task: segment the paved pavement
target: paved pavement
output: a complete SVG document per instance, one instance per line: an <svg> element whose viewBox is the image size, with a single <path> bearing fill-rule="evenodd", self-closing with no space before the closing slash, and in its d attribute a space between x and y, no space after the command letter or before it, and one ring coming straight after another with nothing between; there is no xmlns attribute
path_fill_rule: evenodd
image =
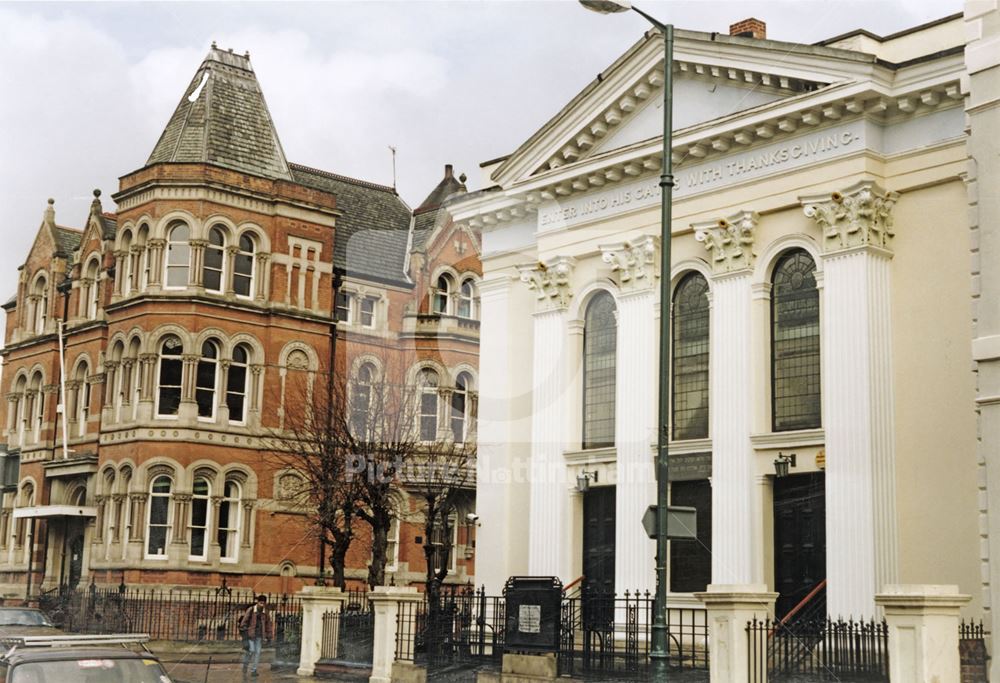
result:
<svg viewBox="0 0 1000 683"><path fill-rule="evenodd" d="M319 679L308 677L300 677L296 675L294 668L277 668L273 670L269 664L261 664L258 678L242 675L241 665L236 663L214 663L209 667L204 663L163 663L174 683L247 683L290 683L294 682L305 683L316 683Z"/></svg>

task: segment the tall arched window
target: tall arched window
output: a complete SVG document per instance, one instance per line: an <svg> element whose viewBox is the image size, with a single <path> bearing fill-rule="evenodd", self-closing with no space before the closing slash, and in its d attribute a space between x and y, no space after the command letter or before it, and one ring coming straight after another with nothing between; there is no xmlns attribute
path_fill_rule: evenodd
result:
<svg viewBox="0 0 1000 683"><path fill-rule="evenodd" d="M110 467L104 471L103 486L103 491L105 496L104 511L104 527L103 529L105 545L105 558L106 560L110 551L110 546L114 537L117 525L115 505L113 499L115 480L115 471Z"/></svg>
<svg viewBox="0 0 1000 683"><path fill-rule="evenodd" d="M238 552L240 541L240 510L241 488L238 482L231 480L226 480L224 487L223 496L219 506L219 518L217 540L220 547L220 560L235 563L238 559Z"/></svg>
<svg viewBox="0 0 1000 683"><path fill-rule="evenodd" d="M32 327L35 334L40 334L44 333L46 328L48 319L49 299L47 280L45 277L39 277L36 281L32 291L34 298L33 320Z"/></svg>
<svg viewBox="0 0 1000 683"><path fill-rule="evenodd" d="M37 443L41 441L42 425L44 417L44 408L45 398L42 391L43 382L41 373L36 373L33 377L30 385L31 399L31 425L32 443Z"/></svg>
<svg viewBox="0 0 1000 683"><path fill-rule="evenodd" d="M191 251L189 242L190 236L190 230L187 224L178 221L171 224L167 232L166 261L166 279L165 286L169 288L182 288L188 286L189 278Z"/></svg>
<svg viewBox="0 0 1000 683"><path fill-rule="evenodd" d="M605 291L597 292L587 306L585 315L583 353L584 358L583 397L583 449L614 446L615 430L616 367L617 333L616 304L611 294Z"/></svg>
<svg viewBox="0 0 1000 683"><path fill-rule="evenodd" d="M129 390L131 413L129 417L132 420L136 420L138 416L138 408L141 396L142 376L141 368L139 357L140 344L138 338L134 338L130 343L127 357L130 362L129 379Z"/></svg>
<svg viewBox="0 0 1000 683"><path fill-rule="evenodd" d="M150 268L149 255L149 250L147 245L149 230L148 225L142 224L137 232L136 241L137 252L134 260L135 264L134 269L135 271L133 279L136 284L136 289L140 291L144 291L148 285Z"/></svg>
<svg viewBox="0 0 1000 683"><path fill-rule="evenodd" d="M210 523L210 507L211 485L206 477L196 477L193 483L190 518L190 544L189 559L196 560L207 560L208 534Z"/></svg>
<svg viewBox="0 0 1000 683"><path fill-rule="evenodd" d="M15 385L16 404L14 410L14 416L15 442L18 447L22 447L25 443L24 438L27 430L28 408L28 402L26 393L28 384L27 377L21 376L17 381Z"/></svg>
<svg viewBox="0 0 1000 683"><path fill-rule="evenodd" d="M253 296L254 263L256 247L254 240L248 233L243 233L240 237L238 243L238 249L235 255L233 279L233 290L237 296L249 297Z"/></svg>
<svg viewBox="0 0 1000 683"><path fill-rule="evenodd" d="M358 368L352 389L351 408L351 428L356 438L362 440L368 440L369 418L371 408L373 384L376 376L376 367L371 363L364 363Z"/></svg>
<svg viewBox="0 0 1000 683"><path fill-rule="evenodd" d="M159 475L150 483L146 537L147 538L146 553L147 557L165 558L170 525L170 503L172 484L171 477L164 475Z"/></svg>
<svg viewBox="0 0 1000 683"><path fill-rule="evenodd" d="M196 377L195 397L198 408L198 418L214 419L215 415L216 397L219 359L219 344L213 340L208 340L203 343L201 351L201 357L198 362Z"/></svg>
<svg viewBox="0 0 1000 683"><path fill-rule="evenodd" d="M130 232L125 232L122 237L121 242L121 246L120 271L117 275L122 295L127 296L131 294L133 287L134 264L131 251L132 243L132 237Z"/></svg>
<svg viewBox="0 0 1000 683"><path fill-rule="evenodd" d="M121 470L121 492L125 495L120 512L121 521L119 534L122 541L121 556L123 560L127 557L128 543L126 542L132 535L131 528L133 523L131 506L129 498L132 474L132 470L126 467Z"/></svg>
<svg viewBox="0 0 1000 683"><path fill-rule="evenodd" d="M451 399L451 428L455 443L465 443L468 434L469 411L470 407L469 394L472 379L469 373L463 372L457 376L454 390Z"/></svg>
<svg viewBox="0 0 1000 683"><path fill-rule="evenodd" d="M476 317L475 304L475 299L476 293L474 280L469 278L462 281L459 293L457 316L462 318L471 319Z"/></svg>
<svg viewBox="0 0 1000 683"><path fill-rule="evenodd" d="M99 306L100 293L99 274L99 262L96 257L88 262L85 275L87 282L86 289L81 293L84 298L85 312L85 317L89 319L96 319Z"/></svg>
<svg viewBox="0 0 1000 683"><path fill-rule="evenodd" d="M417 377L419 405L419 422L420 440L426 442L435 441L437 437L438 421L438 392L439 380L438 375L433 369L425 368L420 371Z"/></svg>
<svg viewBox="0 0 1000 683"><path fill-rule="evenodd" d="M203 282L206 291L221 293L224 281L225 243L225 235L221 227L215 226L210 229L208 237L208 243L205 248L203 270L202 268Z"/></svg>
<svg viewBox="0 0 1000 683"><path fill-rule="evenodd" d="M157 416L177 416L181 397L182 379L183 375L182 346L181 340L177 336L169 335L161 342L159 362L157 396Z"/></svg>
<svg viewBox="0 0 1000 683"><path fill-rule="evenodd" d="M772 427L775 432L821 427L819 293L816 283L814 261L806 251L797 249L785 253L776 264L773 275L771 307L772 319L772 357L771 367L772 389Z"/></svg>
<svg viewBox="0 0 1000 683"><path fill-rule="evenodd" d="M76 394L76 404L77 412L76 416L77 428L77 436L83 436L87 434L90 411L91 387L87 381L88 367L87 363L83 362L78 366L75 379L77 385Z"/></svg>
<svg viewBox="0 0 1000 683"><path fill-rule="evenodd" d="M673 440L707 438L709 431L709 306L707 281L700 273L692 272L682 278L675 289L672 310L672 344L671 348L672 412Z"/></svg>
<svg viewBox="0 0 1000 683"><path fill-rule="evenodd" d="M436 287L433 297L433 312L440 314L450 314L450 300L454 287L454 283L450 275L446 274L442 274L437 280Z"/></svg>
<svg viewBox="0 0 1000 683"><path fill-rule="evenodd" d="M246 422L247 399L249 374L248 369L250 354L248 347L242 343L233 348L231 363L227 374L226 400L229 411L229 422L242 423Z"/></svg>

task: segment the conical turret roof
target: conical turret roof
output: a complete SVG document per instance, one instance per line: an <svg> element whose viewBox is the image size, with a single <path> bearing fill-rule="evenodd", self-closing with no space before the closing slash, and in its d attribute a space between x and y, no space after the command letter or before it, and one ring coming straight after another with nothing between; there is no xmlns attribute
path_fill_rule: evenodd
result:
<svg viewBox="0 0 1000 683"><path fill-rule="evenodd" d="M291 179L287 161L258 81L250 64L249 53L242 55L220 49L214 44L186 90L148 160L147 165L164 162L209 163L256 175L273 178Z"/></svg>

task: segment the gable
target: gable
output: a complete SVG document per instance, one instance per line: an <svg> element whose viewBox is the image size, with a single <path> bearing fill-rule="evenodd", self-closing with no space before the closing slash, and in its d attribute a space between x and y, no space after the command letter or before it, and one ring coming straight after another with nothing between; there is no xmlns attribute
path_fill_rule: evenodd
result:
<svg viewBox="0 0 1000 683"><path fill-rule="evenodd" d="M707 79L674 77L673 120L675 131L782 99L789 95L767 88L741 87L726 85ZM647 98L639 109L593 146L587 156L626 147L635 143L659 137L663 129L662 93L660 96Z"/></svg>

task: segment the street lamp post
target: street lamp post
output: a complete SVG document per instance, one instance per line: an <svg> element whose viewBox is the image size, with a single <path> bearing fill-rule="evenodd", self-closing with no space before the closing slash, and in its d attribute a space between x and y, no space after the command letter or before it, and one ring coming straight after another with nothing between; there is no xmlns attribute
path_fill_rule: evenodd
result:
<svg viewBox="0 0 1000 683"><path fill-rule="evenodd" d="M666 618L666 568L667 556L669 405L669 356L672 199L674 180L672 169L672 73L674 28L672 24L664 24L631 4L630 0L578 0L587 9L606 14L631 10L637 12L663 33L664 40L663 135L661 171L659 186L661 191L660 329L656 474L657 482L656 581L653 623L652 627L651 670L653 681L665 681L667 677L668 659L668 628Z"/></svg>

